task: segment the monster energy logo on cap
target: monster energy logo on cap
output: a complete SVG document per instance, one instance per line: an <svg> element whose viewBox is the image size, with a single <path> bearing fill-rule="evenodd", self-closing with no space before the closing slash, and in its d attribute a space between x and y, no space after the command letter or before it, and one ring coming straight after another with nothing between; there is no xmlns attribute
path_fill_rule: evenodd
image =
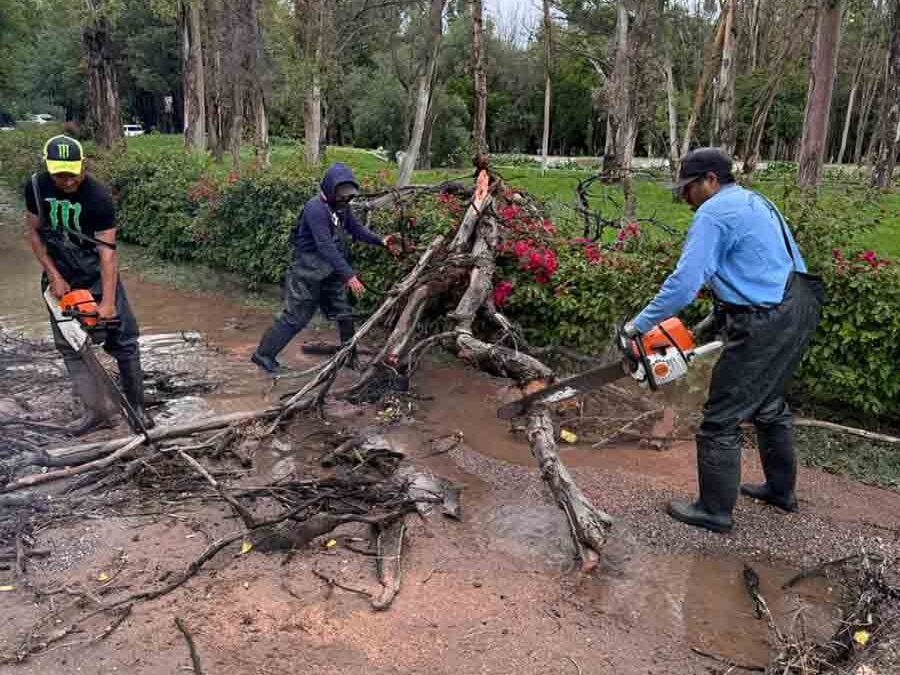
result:
<svg viewBox="0 0 900 675"><path fill-rule="evenodd" d="M84 157L82 145L76 139L63 135L59 135L48 140L44 147L44 159L50 174L65 173L79 175L82 171Z"/></svg>

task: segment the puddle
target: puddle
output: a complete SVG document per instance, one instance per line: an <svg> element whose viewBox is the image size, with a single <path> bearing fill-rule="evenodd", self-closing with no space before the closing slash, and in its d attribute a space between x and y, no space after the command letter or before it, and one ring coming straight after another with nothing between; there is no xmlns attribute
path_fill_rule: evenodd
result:
<svg viewBox="0 0 900 675"><path fill-rule="evenodd" d="M757 618L754 606L745 588L743 578L744 563L740 559L699 555L652 555L643 553L620 555L613 553L604 558L602 572L584 582L572 600L599 614L629 626L637 633L666 631L690 647L745 665L766 666L769 651L768 627L764 619ZM840 616L833 603L833 592L825 580L808 580L787 591L781 587L796 571L753 563L752 568L759 574L761 590L779 627L793 631L802 617L809 637L826 640L833 633ZM618 545L611 541L611 549Z"/></svg>

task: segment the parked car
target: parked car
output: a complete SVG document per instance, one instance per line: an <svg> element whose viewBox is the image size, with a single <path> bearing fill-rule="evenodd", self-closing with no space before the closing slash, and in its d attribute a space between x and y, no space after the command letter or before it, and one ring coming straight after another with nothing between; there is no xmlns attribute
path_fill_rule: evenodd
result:
<svg viewBox="0 0 900 675"><path fill-rule="evenodd" d="M123 127L124 136L128 137L139 136L144 134L144 130L141 124L125 124Z"/></svg>
<svg viewBox="0 0 900 675"><path fill-rule="evenodd" d="M25 121L34 124L43 125L48 123L54 121L55 118L49 114L44 113L42 114L27 114Z"/></svg>
<svg viewBox="0 0 900 675"><path fill-rule="evenodd" d="M15 130L15 123L12 117L8 114L0 110L0 131L11 131Z"/></svg>

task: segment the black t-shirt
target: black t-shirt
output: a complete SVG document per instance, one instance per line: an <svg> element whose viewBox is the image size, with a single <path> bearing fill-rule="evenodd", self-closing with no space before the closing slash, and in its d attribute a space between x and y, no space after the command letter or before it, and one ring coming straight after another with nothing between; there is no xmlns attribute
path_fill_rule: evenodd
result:
<svg viewBox="0 0 900 675"><path fill-rule="evenodd" d="M100 278L98 245L73 233L79 233L85 237L95 238L96 233L115 228L115 206L108 192L99 182L87 175L75 193L70 194L57 190L48 172L43 172L37 175L38 190L41 200L41 220L39 234L47 249L48 255L65 280L73 287L89 287ZM27 210L36 216L39 212L30 177L24 189Z"/></svg>

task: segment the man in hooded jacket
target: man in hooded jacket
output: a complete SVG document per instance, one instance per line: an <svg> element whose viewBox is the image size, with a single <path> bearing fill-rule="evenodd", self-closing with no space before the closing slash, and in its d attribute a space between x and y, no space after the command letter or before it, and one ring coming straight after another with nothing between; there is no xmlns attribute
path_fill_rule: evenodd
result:
<svg viewBox="0 0 900 675"><path fill-rule="evenodd" d="M336 321L341 343L346 345L355 333L351 307L347 295L347 288L357 297L361 297L366 289L347 260L347 235L368 245L383 246L396 255L396 238L392 235L383 238L369 230L356 220L350 208L350 201L360 192L350 168L337 162L329 167L320 184L320 193L305 204L299 215L291 239L293 254L292 263L286 278L281 311L262 338L250 360L271 375L277 373L280 367L276 357L299 331L306 326L318 308L327 317Z"/></svg>

